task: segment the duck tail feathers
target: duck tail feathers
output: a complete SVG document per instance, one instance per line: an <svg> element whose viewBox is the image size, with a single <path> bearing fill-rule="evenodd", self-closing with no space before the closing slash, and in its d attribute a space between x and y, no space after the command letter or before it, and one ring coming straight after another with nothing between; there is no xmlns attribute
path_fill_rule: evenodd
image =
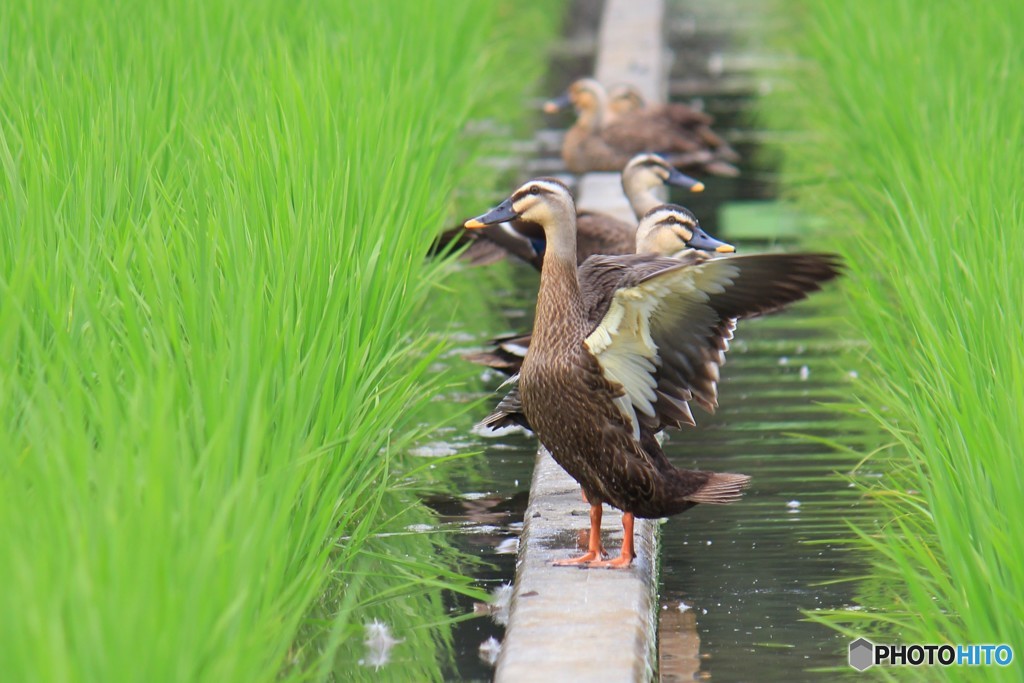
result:
<svg viewBox="0 0 1024 683"><path fill-rule="evenodd" d="M711 504L727 504L737 502L750 481L750 477L742 474L728 473L711 473L709 478L705 484L693 494L687 496L687 500L694 503Z"/></svg>

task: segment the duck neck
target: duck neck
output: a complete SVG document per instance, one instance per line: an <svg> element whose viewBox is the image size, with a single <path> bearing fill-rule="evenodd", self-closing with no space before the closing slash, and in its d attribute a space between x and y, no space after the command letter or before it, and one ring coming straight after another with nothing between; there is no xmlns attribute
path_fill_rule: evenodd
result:
<svg viewBox="0 0 1024 683"><path fill-rule="evenodd" d="M573 341L573 331L585 321L584 307L577 273L576 254L575 216L573 216L573 229L559 230L546 230L547 237L534 323L534 336L544 340L538 349Z"/></svg>
<svg viewBox="0 0 1024 683"><path fill-rule="evenodd" d="M599 131L603 124L603 117L597 107L580 111L577 122L580 127L590 133L595 133Z"/></svg>
<svg viewBox="0 0 1024 683"><path fill-rule="evenodd" d="M640 220L654 207L664 203L663 199L656 194L656 188L638 178L634 177L629 173L622 178L623 189L637 220Z"/></svg>
<svg viewBox="0 0 1024 683"><path fill-rule="evenodd" d="M577 125L591 133L598 133L606 123L606 112L608 105L607 98L603 92L596 88L590 91L592 99L588 106L585 107L577 112Z"/></svg>

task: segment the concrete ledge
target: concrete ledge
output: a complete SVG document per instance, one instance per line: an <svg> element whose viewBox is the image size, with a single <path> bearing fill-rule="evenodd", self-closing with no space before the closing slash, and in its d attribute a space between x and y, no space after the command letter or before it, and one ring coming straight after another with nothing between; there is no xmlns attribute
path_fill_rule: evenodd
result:
<svg viewBox="0 0 1024 683"><path fill-rule="evenodd" d="M577 203L579 208L607 214L628 222L634 222L635 218L622 189L620 173L589 173L579 179L577 187Z"/></svg>
<svg viewBox="0 0 1024 683"><path fill-rule="evenodd" d="M606 0L599 37L594 76L608 87L618 84L629 84L637 88L648 103L665 102L668 85L663 32L664 0ZM577 202L580 208L607 213L631 222L634 218L622 190L619 174L593 173L583 176L579 181Z"/></svg>
<svg viewBox="0 0 1024 683"><path fill-rule="evenodd" d="M610 570L552 566L552 561L576 555L579 530L589 528L588 506L582 501L580 487L541 448L537 458L521 539L509 624L494 678L500 683L544 681L651 681L656 669L658 524L649 520L637 520L634 533L637 556L629 570ZM606 0L594 75L605 84L631 83L651 102L663 101L666 90L662 29L663 0ZM633 220L617 174L589 174L580 179L577 196L578 205ZM621 512L606 507L602 524L604 544L612 554L617 553L622 541Z"/></svg>
<svg viewBox="0 0 1024 683"><path fill-rule="evenodd" d="M606 0L603 13L594 76L608 87L618 84L630 84L637 88L649 103L663 102L667 91L667 69L663 34L664 0Z"/></svg>
<svg viewBox="0 0 1024 683"><path fill-rule="evenodd" d="M635 532L637 557L629 570L611 570L553 566L552 561L577 555L578 530L590 528L586 505L581 498L580 488L542 449L537 458L520 547L510 621L495 678L496 682L545 681L650 681L654 672L656 632L657 521L636 520ZM613 555L621 545L621 513L606 508L602 526L604 543Z"/></svg>

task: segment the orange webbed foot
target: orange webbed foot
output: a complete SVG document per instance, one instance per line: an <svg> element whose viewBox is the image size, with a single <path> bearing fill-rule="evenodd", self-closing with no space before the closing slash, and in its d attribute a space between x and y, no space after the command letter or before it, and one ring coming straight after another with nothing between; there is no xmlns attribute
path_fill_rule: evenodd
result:
<svg viewBox="0 0 1024 683"><path fill-rule="evenodd" d="M634 527L634 514L627 512L623 514L622 522L623 524L623 545L621 549L619 557L609 560L594 561L588 566L597 568L624 569L629 568L635 556L633 539Z"/></svg>
<svg viewBox="0 0 1024 683"><path fill-rule="evenodd" d="M589 547L589 542L590 530L586 529L582 529L578 531L577 542L577 547L581 549ZM607 558L609 554L602 542L599 547L599 551L601 558Z"/></svg>
<svg viewBox="0 0 1024 683"><path fill-rule="evenodd" d="M555 566L578 566L587 565L598 559L596 552L588 552L579 557L554 561L552 564Z"/></svg>
<svg viewBox="0 0 1024 683"><path fill-rule="evenodd" d="M600 536L602 509L600 504L591 504L590 513L590 529L586 531L587 547L587 552L582 556L575 558L554 561L553 564L557 566L584 566L601 557L604 551Z"/></svg>
<svg viewBox="0 0 1024 683"><path fill-rule="evenodd" d="M622 555L609 560L604 560L594 561L589 564L590 567L595 568L620 569L628 569L631 565L633 558L632 556Z"/></svg>

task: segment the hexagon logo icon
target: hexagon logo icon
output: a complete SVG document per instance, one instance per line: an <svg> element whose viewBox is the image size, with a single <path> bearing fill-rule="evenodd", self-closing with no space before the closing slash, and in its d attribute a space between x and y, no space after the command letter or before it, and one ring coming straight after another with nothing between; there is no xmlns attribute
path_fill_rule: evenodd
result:
<svg viewBox="0 0 1024 683"><path fill-rule="evenodd" d="M849 665L859 671L863 671L874 665L873 656L874 645L869 641L864 638L859 638L849 644Z"/></svg>

